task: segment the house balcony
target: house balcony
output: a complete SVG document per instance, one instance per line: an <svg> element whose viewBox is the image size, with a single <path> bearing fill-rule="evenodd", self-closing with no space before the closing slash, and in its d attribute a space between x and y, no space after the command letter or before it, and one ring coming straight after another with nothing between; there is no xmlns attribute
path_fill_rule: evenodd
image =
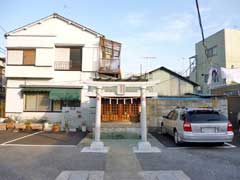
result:
<svg viewBox="0 0 240 180"><path fill-rule="evenodd" d="M101 59L99 65L99 73L110 74L119 74L120 72L120 59Z"/></svg>
<svg viewBox="0 0 240 180"><path fill-rule="evenodd" d="M55 61L54 64L54 69L60 71L80 71L81 69L81 64L79 63L74 63L70 61Z"/></svg>

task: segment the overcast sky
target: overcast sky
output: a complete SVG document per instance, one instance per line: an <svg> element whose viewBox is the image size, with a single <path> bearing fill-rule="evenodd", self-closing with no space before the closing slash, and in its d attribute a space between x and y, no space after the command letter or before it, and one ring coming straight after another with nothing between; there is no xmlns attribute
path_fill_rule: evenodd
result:
<svg viewBox="0 0 240 180"><path fill-rule="evenodd" d="M108 38L121 42L122 44L121 62L123 73L139 72L140 67L139 63L143 64L143 71L156 68L160 66L164 66L178 72L183 72L188 67L188 57L195 54L194 49L195 43L201 40L200 30L198 25L197 14L195 6L195 0L173 0L169 1L163 0L118 0L120 1L111 0L44 0L33 1L27 0L1 0L0 21L0 25L7 31L9 31L51 14L55 12L88 27L93 29L98 32L103 34ZM240 29L240 0L199 0L203 24L206 36L225 28L236 28ZM5 45L4 32L0 27L0 46L2 49ZM157 57L148 64L144 58L145 56ZM0 56L3 56L1 49Z"/></svg>

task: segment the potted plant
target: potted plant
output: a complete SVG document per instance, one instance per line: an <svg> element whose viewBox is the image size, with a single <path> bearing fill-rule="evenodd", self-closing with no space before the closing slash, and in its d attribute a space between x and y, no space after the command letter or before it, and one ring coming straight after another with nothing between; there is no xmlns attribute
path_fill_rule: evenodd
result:
<svg viewBox="0 0 240 180"><path fill-rule="evenodd" d="M15 124L15 129L18 130L25 130L26 128L26 127L25 123L21 122L22 121L17 121Z"/></svg>
<svg viewBox="0 0 240 180"><path fill-rule="evenodd" d="M39 121L42 125L43 123L43 129L45 130L49 129L49 123L47 119L42 119Z"/></svg>
<svg viewBox="0 0 240 180"><path fill-rule="evenodd" d="M84 122L82 122L81 128L82 132L86 132L87 128L86 123Z"/></svg>
<svg viewBox="0 0 240 180"><path fill-rule="evenodd" d="M53 125L53 132L59 132L60 128L60 123L59 122L55 122Z"/></svg>
<svg viewBox="0 0 240 180"><path fill-rule="evenodd" d="M6 123L0 123L0 130L6 130Z"/></svg>
<svg viewBox="0 0 240 180"><path fill-rule="evenodd" d="M31 130L31 120L26 120L25 122L25 126L26 130Z"/></svg>
<svg viewBox="0 0 240 180"><path fill-rule="evenodd" d="M6 123L6 129L14 129L15 127L15 120L13 120L13 119L9 117L3 122Z"/></svg>

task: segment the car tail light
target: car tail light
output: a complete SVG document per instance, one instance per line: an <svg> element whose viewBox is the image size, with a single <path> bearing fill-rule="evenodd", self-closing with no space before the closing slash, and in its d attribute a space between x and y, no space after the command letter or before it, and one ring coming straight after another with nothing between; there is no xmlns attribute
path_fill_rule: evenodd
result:
<svg viewBox="0 0 240 180"><path fill-rule="evenodd" d="M230 121L228 122L227 131L233 131L233 127L231 122Z"/></svg>
<svg viewBox="0 0 240 180"><path fill-rule="evenodd" d="M190 122L188 120L184 120L183 126L183 130L189 132L193 131L192 130Z"/></svg>

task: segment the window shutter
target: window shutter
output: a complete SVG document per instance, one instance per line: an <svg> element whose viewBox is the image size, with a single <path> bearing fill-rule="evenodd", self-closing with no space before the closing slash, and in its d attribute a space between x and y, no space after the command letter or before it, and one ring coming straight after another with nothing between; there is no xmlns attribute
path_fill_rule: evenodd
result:
<svg viewBox="0 0 240 180"><path fill-rule="evenodd" d="M34 65L35 63L35 50L23 50L23 64L26 65Z"/></svg>

